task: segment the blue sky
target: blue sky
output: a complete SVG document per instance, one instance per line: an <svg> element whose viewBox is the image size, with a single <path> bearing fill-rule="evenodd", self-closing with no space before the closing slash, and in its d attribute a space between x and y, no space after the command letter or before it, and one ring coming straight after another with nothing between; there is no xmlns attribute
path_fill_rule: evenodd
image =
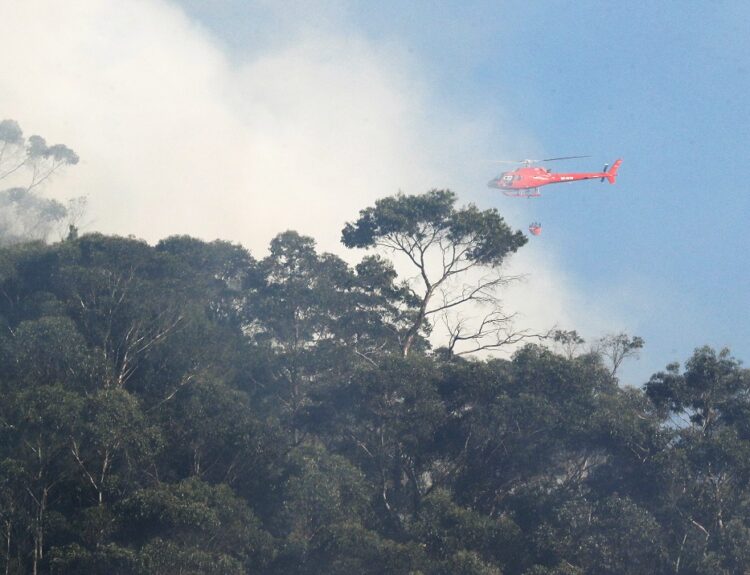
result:
<svg viewBox="0 0 750 575"><path fill-rule="evenodd" d="M525 229L530 221L542 221L544 231L510 261L511 271L528 275L506 299L532 326L577 329L589 338L624 329L647 340L640 361L628 364L622 380L637 385L671 361L685 361L697 345L729 346L738 358L750 361L748 228L750 137L750 36L746 33L750 4L744 1L486 1L464 2L302 0L72 0L54 5L45 0L0 0L0 37L24 50L0 50L0 116L17 119L27 134L40 133L51 143L63 142L78 152L82 162L49 184L49 195L86 195L90 208L82 229L138 236L153 242L176 232L241 242L260 257L274 234L291 227L316 238L321 249L344 251L337 240L342 224L376 199L400 190L417 194L434 187L454 189L461 201L499 209L512 226ZM485 184L500 171L494 159L590 155L585 159L549 164L554 170L596 170L620 156L624 161L616 185L585 182L548 187L535 201L506 198Z"/></svg>
<svg viewBox="0 0 750 575"><path fill-rule="evenodd" d="M490 126L502 116L500 140L508 140L508 128L519 132L517 153L525 157L589 154L593 158L554 165L554 169L594 170L620 156L625 159L617 185L584 183L545 189L541 199L525 201L524 212L545 225L541 242L553 248L559 263L583 293L626 292L617 298L648 344L638 367L631 367L630 376L640 380L672 360L683 361L697 345L729 346L739 358L750 358L750 258L748 254L750 191L747 176L750 146L750 35L746 33L750 4L740 1L648 1L616 2L551 0L543 2L507 1L497 2L356 2L318 6L317 19L301 14L314 27L341 26L374 42L396 43L415 61L439 105L461 117L480 109ZM271 32L280 25L277 11L231 2L184 2L188 10L239 55L273 42ZM461 195L484 206L504 207L510 200L482 187L497 168L482 162L494 156L492 148L467 173ZM534 149L522 149L527 142L534 142ZM338 14L332 23L326 12Z"/></svg>

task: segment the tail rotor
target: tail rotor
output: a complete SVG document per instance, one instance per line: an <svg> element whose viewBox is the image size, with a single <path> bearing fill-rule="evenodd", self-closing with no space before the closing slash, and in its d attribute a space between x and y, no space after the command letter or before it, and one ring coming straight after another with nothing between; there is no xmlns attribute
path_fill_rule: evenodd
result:
<svg viewBox="0 0 750 575"><path fill-rule="evenodd" d="M601 179L602 183L606 177L610 184L614 184L615 182L618 170L622 162L622 159L617 159L611 167L608 172L605 165L604 172L603 170L604 175Z"/></svg>

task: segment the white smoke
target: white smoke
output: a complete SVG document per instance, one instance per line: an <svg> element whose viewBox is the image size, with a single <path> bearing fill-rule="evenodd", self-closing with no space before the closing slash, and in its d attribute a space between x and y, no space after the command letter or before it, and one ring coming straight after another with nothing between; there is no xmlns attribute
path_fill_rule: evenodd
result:
<svg viewBox="0 0 750 575"><path fill-rule="evenodd" d="M291 228L316 238L321 248L343 252L337 241L343 224L376 199L400 190L418 194L434 187L451 187L463 198L472 191L458 189L470 164L477 165L476 150L490 149L500 157L511 144L489 140L488 119L454 114L438 105L416 63L398 45L378 46L349 30L344 34L298 34L247 55L241 62L231 61L212 37L173 4L163 0L69 0L65 2L0 0L0 35L5 43L0 55L0 116L17 120L27 133L42 133L51 141L65 143L78 153L82 160L53 185L61 196L88 196L89 212L82 229L140 237L152 242L172 234L188 234L206 239L220 238L242 243L260 256L274 234ZM535 328L599 322L571 296L570 283L551 257L527 246L513 260L513 273L528 273L528 279L508 294L508 307L519 310L525 322ZM493 174L481 174L479 181L485 182Z"/></svg>
<svg viewBox="0 0 750 575"><path fill-rule="evenodd" d="M0 100L4 114L17 120L29 131L38 130L74 148L84 160L66 176L65 185L88 196L93 227L109 232L134 235L153 241L170 234L187 233L210 239L222 236L259 250L276 233L290 227L321 239L327 247L336 243L342 223L375 197L395 192L401 187L416 189L429 171L416 119L424 104L418 87L387 57L359 40L347 38L309 39L232 67L212 39L174 6L157 0L116 1L76 0L62 4L33 0L20 3L4 1L0 31L6 46L23 46L23 50L3 50L0 56Z"/></svg>

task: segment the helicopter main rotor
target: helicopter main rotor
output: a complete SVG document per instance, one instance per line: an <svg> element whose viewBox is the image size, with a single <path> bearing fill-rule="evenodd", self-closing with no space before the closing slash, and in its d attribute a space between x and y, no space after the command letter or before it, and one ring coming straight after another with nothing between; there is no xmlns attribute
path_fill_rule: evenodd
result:
<svg viewBox="0 0 750 575"><path fill-rule="evenodd" d="M524 167L528 167L533 164L543 162L563 160L572 159L592 157L584 154L584 156L575 156L559 157L543 159L534 159L512 160L499 160L495 163L510 164L516 165L521 163Z"/></svg>

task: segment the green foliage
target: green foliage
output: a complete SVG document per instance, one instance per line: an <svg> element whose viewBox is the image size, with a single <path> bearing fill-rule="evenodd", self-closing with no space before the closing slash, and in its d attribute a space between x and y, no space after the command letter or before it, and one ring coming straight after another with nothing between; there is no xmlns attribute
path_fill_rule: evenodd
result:
<svg viewBox="0 0 750 575"><path fill-rule="evenodd" d="M351 573L366 575L376 575L384 573L399 575L417 575L430 572L431 563L427 557L421 545L410 542L398 542L383 537L357 523L343 523L321 532L317 546L312 550L303 562L292 565L281 563L282 573L292 572L306 574L326 573L333 575L347 575Z"/></svg>
<svg viewBox="0 0 750 575"><path fill-rule="evenodd" d="M343 457L329 454L321 446L302 446L293 450L290 454L285 475L287 475L281 486L282 508L279 517L279 530L294 540L309 542L320 530L332 525L356 520L366 514L369 492L363 474Z"/></svg>
<svg viewBox="0 0 750 575"><path fill-rule="evenodd" d="M656 373L645 386L647 394L662 412L687 413L692 424L699 426L704 433L710 433L716 425L721 426L724 422L724 418L736 414L750 406L747 392L750 388L750 376L737 360L732 358L728 349L723 349L718 353L707 346L696 350L693 356L687 361L685 373L679 374L679 364L670 364L665 372Z"/></svg>
<svg viewBox="0 0 750 575"><path fill-rule="evenodd" d="M120 512L127 520L128 540L140 543L139 555L146 572L231 573L243 573L244 568L256 571L270 558L271 538L261 527L258 520L244 502L226 485L213 486L192 477L176 484L162 485L139 490L122 503ZM213 565L210 571L205 571L209 565Z"/></svg>
<svg viewBox="0 0 750 575"><path fill-rule="evenodd" d="M502 571L497 567L481 560L475 552L463 550L459 550L446 562L446 566L442 572L448 575L502 575Z"/></svg>
<svg viewBox="0 0 750 575"><path fill-rule="evenodd" d="M750 572L750 377L729 351L701 348L684 364L654 375L643 389L619 387L614 376L619 361L639 350L643 340L622 334L601 341L597 352L577 353L583 341L574 330L554 335L562 355L534 344L521 347L508 359L464 360L451 353L433 353L412 328L424 301L399 280L392 264L374 255L354 265L317 250L313 240L290 231L276 236L266 257L258 261L238 245L171 237L154 246L131 239L86 234L55 245L22 244L0 250L0 568L7 573L168 574L333 574L470 575L728 574ZM409 234L410 241L429 241L433 233L467 249L464 260L494 265L520 245L495 212L456 208L450 192L433 192L423 196L386 198L344 230L348 243L365 247L389 234ZM14 126L0 122L0 136L12 139ZM405 340L413 336L410 355L403 354Z"/></svg>
<svg viewBox="0 0 750 575"><path fill-rule="evenodd" d="M472 205L457 211L454 207L456 195L448 190L433 190L425 194L408 196L401 194L377 200L374 206L362 210L357 221L346 225L342 232L342 242L349 248L363 248L374 247L384 240L410 237L420 242L443 236L455 244L467 246L467 259L483 264L499 265L507 254L515 251L527 241L520 231L512 232L496 210L481 211Z"/></svg>
<svg viewBox="0 0 750 575"><path fill-rule="evenodd" d="M353 223L347 223L342 232L342 243L349 248L377 248L402 257L406 264L413 268L414 277L405 281L403 287L413 308L406 315L408 328L400 341L402 355L407 355L420 334L428 333L438 317L447 325L450 336L446 348L449 354L474 352L499 347L510 341L519 341L520 334L514 332L507 315L502 312L495 292L506 280L498 272L505 258L523 246L527 240L520 231L513 232L496 210L479 211L473 204L460 209L455 208L455 194L448 190L433 190L423 195L397 195L377 200L374 206L361 210L359 219ZM456 311L471 305L486 307L481 319L469 325ZM455 348L458 342L469 342L473 349L459 352ZM480 279L472 277L472 270L481 271Z"/></svg>
<svg viewBox="0 0 750 575"><path fill-rule="evenodd" d="M551 525L542 525L538 536L541 545L551 547L551 552L574 565L582 566L586 573L619 574L637 574L647 572L668 572L666 557L661 543L662 535L660 526L649 512L627 499L611 496L592 503L584 499L568 502L559 509Z"/></svg>
<svg viewBox="0 0 750 575"><path fill-rule="evenodd" d="M138 571L139 567L136 555L130 550L114 544L103 545L91 551L77 544L72 544L67 546L53 548L50 554L50 570L51 574L82 575L128 575Z"/></svg>
<svg viewBox="0 0 750 575"><path fill-rule="evenodd" d="M413 529L419 540L424 542L431 553L447 561L455 572L478 573L499 573L499 569L491 567L498 564L503 565L507 561L512 561L511 550L517 548L521 543L521 530L509 516L490 517L467 508L457 505L449 492L443 489L437 489L425 498ZM490 562L483 568L485 561Z"/></svg>

